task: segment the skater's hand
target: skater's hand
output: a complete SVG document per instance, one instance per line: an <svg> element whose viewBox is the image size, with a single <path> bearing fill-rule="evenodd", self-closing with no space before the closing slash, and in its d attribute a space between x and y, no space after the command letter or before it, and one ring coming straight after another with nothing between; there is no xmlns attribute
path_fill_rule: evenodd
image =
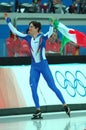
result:
<svg viewBox="0 0 86 130"><path fill-rule="evenodd" d="M50 19L49 17L49 21L52 26L54 21L53 19L52 16Z"/></svg>
<svg viewBox="0 0 86 130"><path fill-rule="evenodd" d="M5 20L6 18L7 20L8 14L9 13L4 13Z"/></svg>
<svg viewBox="0 0 86 130"><path fill-rule="evenodd" d="M8 16L8 13L5 13L4 16L7 23L11 22L11 20Z"/></svg>

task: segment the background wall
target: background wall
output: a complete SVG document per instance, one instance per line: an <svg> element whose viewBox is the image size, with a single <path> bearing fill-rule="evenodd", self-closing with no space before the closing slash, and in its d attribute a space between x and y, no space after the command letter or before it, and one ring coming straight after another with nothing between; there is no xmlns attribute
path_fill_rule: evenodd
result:
<svg viewBox="0 0 86 130"><path fill-rule="evenodd" d="M86 14L45 14L47 13L39 15L41 14L39 13L9 13L9 17L11 17L13 25L17 27L18 30L25 33L30 21L33 20L37 20L41 22L42 24L42 32L44 32L44 33L48 31L49 22L49 18L54 17L52 18L57 19L61 21L61 22L69 27L71 27L80 31L86 34ZM6 46L5 48L6 44L6 38L10 37L9 36L9 33L10 31L5 21L4 17L4 13L0 13L0 41L1 45L0 50L1 54L0 52L0 57L6 57L7 55ZM84 48L80 48L80 55L86 55L86 49ZM59 32L59 37L61 40L61 35Z"/></svg>

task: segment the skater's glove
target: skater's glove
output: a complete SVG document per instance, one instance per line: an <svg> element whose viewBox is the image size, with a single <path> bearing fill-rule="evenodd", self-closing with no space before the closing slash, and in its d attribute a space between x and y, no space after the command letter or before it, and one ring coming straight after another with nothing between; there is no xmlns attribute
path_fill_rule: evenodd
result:
<svg viewBox="0 0 86 130"><path fill-rule="evenodd" d="M54 23L53 24L55 29L58 30L59 21L58 20L54 20Z"/></svg>

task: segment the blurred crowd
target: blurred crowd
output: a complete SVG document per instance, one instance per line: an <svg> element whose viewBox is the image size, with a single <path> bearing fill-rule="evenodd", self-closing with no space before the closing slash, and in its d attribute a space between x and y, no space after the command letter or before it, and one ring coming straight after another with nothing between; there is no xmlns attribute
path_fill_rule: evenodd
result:
<svg viewBox="0 0 86 130"><path fill-rule="evenodd" d="M3 2L6 0L0 0L0 12L7 12L5 11L12 12L18 12L25 13L23 12L36 13L73 13L82 14L86 14L86 0L9 0L12 2L9 2L6 6L6 2Z"/></svg>
<svg viewBox="0 0 86 130"><path fill-rule="evenodd" d="M74 44L73 43L73 42L68 43L70 42L68 42L64 48L64 50L62 52L60 51L61 47L61 40L59 39L58 32L54 31L50 38L46 41L46 54L47 56L52 55L79 55L79 47ZM10 57L18 57L29 56L31 55L29 47L27 41L23 39L20 39L18 36L14 35L11 31L10 34L8 38L7 37L6 42L7 56ZM27 28L26 33L29 34L29 30Z"/></svg>
<svg viewBox="0 0 86 130"><path fill-rule="evenodd" d="M69 13L73 13L82 14L86 14L86 0L73 0L72 6L71 4L68 8L67 8Z"/></svg>

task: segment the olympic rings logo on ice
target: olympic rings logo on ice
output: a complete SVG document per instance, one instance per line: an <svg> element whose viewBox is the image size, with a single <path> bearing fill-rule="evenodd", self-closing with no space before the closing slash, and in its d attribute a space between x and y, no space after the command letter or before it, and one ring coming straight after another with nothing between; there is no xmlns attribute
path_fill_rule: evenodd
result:
<svg viewBox="0 0 86 130"><path fill-rule="evenodd" d="M77 94L81 96L81 97L85 97L86 95L86 76L83 74L84 73L78 70L77 71L73 73L71 70L71 72L69 71L65 71L65 73L64 75L61 71L57 71L56 70L55 75L56 80L60 87L61 87L66 90L68 94L72 97L75 97L76 95Z"/></svg>

